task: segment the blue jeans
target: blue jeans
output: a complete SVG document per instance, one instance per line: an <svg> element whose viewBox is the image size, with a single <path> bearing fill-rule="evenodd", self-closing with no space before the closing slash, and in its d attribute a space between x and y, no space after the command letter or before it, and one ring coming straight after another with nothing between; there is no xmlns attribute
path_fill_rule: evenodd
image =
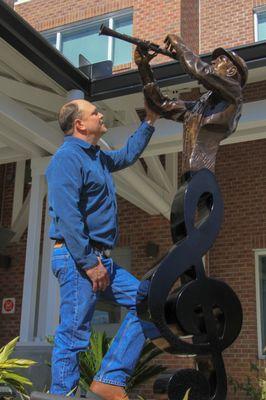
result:
<svg viewBox="0 0 266 400"><path fill-rule="evenodd" d="M78 353L87 349L90 340L91 322L97 300L101 294L107 300L114 301L121 306L126 307L129 311L102 362L101 368L93 379L106 383L119 386L126 386L127 379L132 373L143 347L145 340L142 328L136 313L136 295L140 282L127 271L113 262L111 258L102 258L103 265L107 268L110 278L110 286L103 292L93 292L91 282L84 271L77 268L73 259L64 245L60 248L54 249L52 260L52 269L59 282L61 302L60 307L60 323L56 331L52 360L52 383L50 392L54 394L67 394L78 385L79 378Z"/></svg>

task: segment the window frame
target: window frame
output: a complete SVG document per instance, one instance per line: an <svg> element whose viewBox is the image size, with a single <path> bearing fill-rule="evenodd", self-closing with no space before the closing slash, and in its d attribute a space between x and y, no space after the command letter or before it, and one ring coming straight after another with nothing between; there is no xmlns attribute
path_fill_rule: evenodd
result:
<svg viewBox="0 0 266 400"><path fill-rule="evenodd" d="M266 359L266 354L263 354L262 347L262 319L261 306L260 285L259 261L261 256L265 256L266 258L266 248L262 249L256 249L254 250L255 256L255 277L256 299L256 307L257 327L258 349L258 358L261 359Z"/></svg>
<svg viewBox="0 0 266 400"><path fill-rule="evenodd" d="M31 1L32 0L17 0L14 2L14 6L24 3Z"/></svg>
<svg viewBox="0 0 266 400"><path fill-rule="evenodd" d="M114 20L117 18L132 16L132 26L133 24L133 8L131 7L109 13L84 20L77 21L73 23L68 24L59 26L48 30L42 31L41 34L47 39L55 34L56 36L56 43L55 48L64 56L61 50L62 48L62 35L65 33L70 33L83 28L87 26L89 28L104 22L108 19L108 27L113 30L114 24ZM114 47L113 42L114 38L112 36L108 36L108 43L107 60L114 61L113 52ZM31 1L29 0L21 0L24 1ZM131 59L129 62L132 62L132 56Z"/></svg>
<svg viewBox="0 0 266 400"><path fill-rule="evenodd" d="M259 41L258 34L258 15L262 13L266 13L266 5L264 5L262 6L257 7L253 10L254 14L254 36L255 42L257 42Z"/></svg>

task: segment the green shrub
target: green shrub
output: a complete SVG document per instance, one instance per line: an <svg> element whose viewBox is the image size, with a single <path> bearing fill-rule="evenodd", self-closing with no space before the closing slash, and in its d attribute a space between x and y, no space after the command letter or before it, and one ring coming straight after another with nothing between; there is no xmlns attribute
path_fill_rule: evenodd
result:
<svg viewBox="0 0 266 400"><path fill-rule="evenodd" d="M11 341L5 346L0 349L0 384L9 386L14 389L24 397L28 397L27 392L25 386L32 386L32 382L27 378L13 371L19 368L28 368L31 366L36 364L36 362L31 360L23 359L15 359L9 358L13 352L18 341L19 337L17 337Z"/></svg>
<svg viewBox="0 0 266 400"><path fill-rule="evenodd" d="M244 392L249 399L254 400L266 400L266 371L265 367L258 366L257 364L251 363L250 368L251 372L255 373L256 381L257 381L257 385L253 383L254 379L252 380L250 376L246 376L244 382L240 383L236 378L229 377L229 384L232 385L235 395L239 391Z"/></svg>

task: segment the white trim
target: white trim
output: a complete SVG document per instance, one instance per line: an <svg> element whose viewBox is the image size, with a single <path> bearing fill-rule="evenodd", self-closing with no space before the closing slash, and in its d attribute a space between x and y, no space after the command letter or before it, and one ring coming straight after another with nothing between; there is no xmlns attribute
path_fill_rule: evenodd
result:
<svg viewBox="0 0 266 400"><path fill-rule="evenodd" d="M62 38L62 34L61 32L57 32L56 35L56 49L60 51L61 50Z"/></svg>
<svg viewBox="0 0 266 400"><path fill-rule="evenodd" d="M14 2L14 6L18 5L19 4L25 3L30 1L32 0L17 0Z"/></svg>
<svg viewBox="0 0 266 400"><path fill-rule="evenodd" d="M258 40L258 17L257 12L254 12L254 41L257 42Z"/></svg>
<svg viewBox="0 0 266 400"><path fill-rule="evenodd" d="M266 354L263 354L262 349L261 322L261 317L262 319L261 312L260 289L260 285L259 266L259 257L262 256L266 256L266 249L254 249L255 257L255 273L256 293L256 305L257 325L258 345L258 357L261 359L266 359Z"/></svg>
<svg viewBox="0 0 266 400"><path fill-rule="evenodd" d="M112 61L113 57L113 38L112 36L108 36L108 52L107 59ZM112 29L113 29L114 23L114 18L112 17L110 18L109 19L109 28Z"/></svg>
<svg viewBox="0 0 266 400"><path fill-rule="evenodd" d="M258 15L266 12L266 5L262 5L264 6L259 6L255 8L254 7L253 13L254 11L254 38L255 42L259 41L258 32Z"/></svg>
<svg viewBox="0 0 266 400"><path fill-rule="evenodd" d="M148 168L148 175L154 182L167 191L167 192L172 193L174 189L167 173L160 160L159 156L151 156L149 157L145 157L144 160Z"/></svg>

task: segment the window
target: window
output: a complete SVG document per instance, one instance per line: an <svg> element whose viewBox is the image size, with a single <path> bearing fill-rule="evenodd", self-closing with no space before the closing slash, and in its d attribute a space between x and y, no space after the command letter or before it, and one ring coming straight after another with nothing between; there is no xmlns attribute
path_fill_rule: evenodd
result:
<svg viewBox="0 0 266 400"><path fill-rule="evenodd" d="M266 5L255 9L254 14L254 19L255 37L255 41L259 41L266 40Z"/></svg>
<svg viewBox="0 0 266 400"><path fill-rule="evenodd" d="M132 10L127 9L108 16L86 21L76 24L60 27L49 31L43 32L43 36L65 56L74 66L79 67L79 53L85 57L92 63L108 60L112 60L115 65L131 62L132 55L132 45L128 43L112 37L102 36L98 35L100 25L104 24L110 28L129 35L132 35Z"/></svg>
<svg viewBox="0 0 266 400"><path fill-rule="evenodd" d="M256 279L256 290L257 312L257 319L258 335L258 339L259 357L266 358L266 249L264 250L259 250L255 251Z"/></svg>

